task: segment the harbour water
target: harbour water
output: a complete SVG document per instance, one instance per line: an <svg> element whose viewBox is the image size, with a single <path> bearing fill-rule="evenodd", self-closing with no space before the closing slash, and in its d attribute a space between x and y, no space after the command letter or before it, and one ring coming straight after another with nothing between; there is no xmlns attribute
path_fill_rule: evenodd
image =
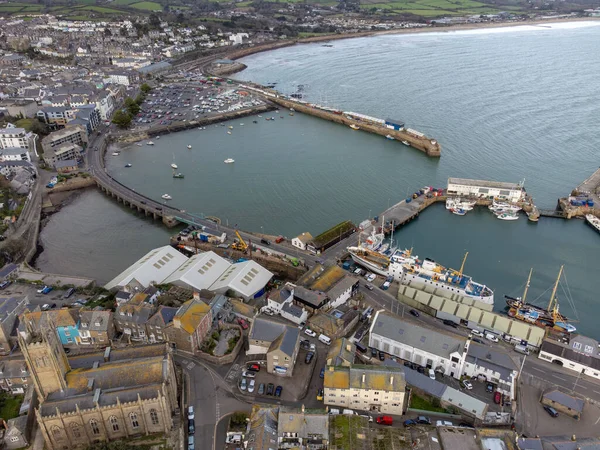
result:
<svg viewBox="0 0 600 450"><path fill-rule="evenodd" d="M241 228L291 236L307 230L314 234L346 218L358 222L381 211L423 185L444 186L449 176L518 181L526 178L526 187L540 207L551 207L597 167L597 119L600 115L600 92L592 88L600 68L600 27L576 25L550 29L513 29L388 36L336 41L333 48L310 44L254 55L241 61L250 67L237 77L276 85L281 91L290 94L302 83L308 100L376 116L396 118L440 141L444 149L438 161L392 141L298 114L272 113L276 121L248 117L235 122L230 136L222 126L163 136L154 146L128 147L117 157L108 156L108 170L117 179L154 198L169 192L174 204L190 212L214 215ZM537 224L499 221L483 210L459 218L436 206L396 234L400 244L451 267L459 267L464 251L470 251L465 272L496 290L496 309L503 309L503 293L518 294L532 265L535 273L529 298L533 300L551 284L561 263L565 264L570 289L582 321L577 328L600 339L593 313L597 306L594 278L600 262L600 238L581 221L543 219ZM45 249L37 262L40 269L91 276L105 282L152 247L166 243L167 230L147 219L140 219L98 192L86 192L53 218L41 234ZM174 160L186 177L182 180L172 179L170 165ZM231 157L237 162L226 166L222 160ZM573 316L566 303L561 311Z"/></svg>

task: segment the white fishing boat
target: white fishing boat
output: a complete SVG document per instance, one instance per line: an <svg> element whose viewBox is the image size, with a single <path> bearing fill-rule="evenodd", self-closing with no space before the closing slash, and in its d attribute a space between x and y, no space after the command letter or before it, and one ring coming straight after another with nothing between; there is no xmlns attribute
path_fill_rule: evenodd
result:
<svg viewBox="0 0 600 450"><path fill-rule="evenodd" d="M466 214L467 211L462 208L453 208L450 210L453 214L461 216L467 215Z"/></svg>
<svg viewBox="0 0 600 450"><path fill-rule="evenodd" d="M404 140L400 142L403 142L401 143L407 146L410 146L410 143L408 141Z"/></svg>
<svg viewBox="0 0 600 450"><path fill-rule="evenodd" d="M175 163L171 163L171 168L176 169L178 169L178 167Z"/></svg>
<svg viewBox="0 0 600 450"><path fill-rule="evenodd" d="M390 135L386 135L386 139L391 140L395 140L395 139L394 137Z"/></svg>
<svg viewBox="0 0 600 450"><path fill-rule="evenodd" d="M129 168L133 166L132 165L131 163L127 163L125 166L125 168Z"/></svg>
<svg viewBox="0 0 600 450"><path fill-rule="evenodd" d="M600 219L594 215L588 214L586 216L585 214L586 221L589 225L597 231L600 232Z"/></svg>
<svg viewBox="0 0 600 450"><path fill-rule="evenodd" d="M508 212L504 212L500 214L497 214L496 217L501 220L511 221L518 220L518 216L516 213Z"/></svg>
<svg viewBox="0 0 600 450"><path fill-rule="evenodd" d="M188 150L189 149L192 149L192 146L191 145L187 145Z"/></svg>
<svg viewBox="0 0 600 450"><path fill-rule="evenodd" d="M149 141L148 140L147 145L152 146L154 145L154 142L153 141Z"/></svg>
<svg viewBox="0 0 600 450"><path fill-rule="evenodd" d="M494 210L515 211L520 211L521 207L517 205L511 203L505 202L497 202L495 199L492 204L489 207L490 210Z"/></svg>
<svg viewBox="0 0 600 450"><path fill-rule="evenodd" d="M120 153L118 152L114 152L113 151L112 156L119 156Z"/></svg>
<svg viewBox="0 0 600 450"><path fill-rule="evenodd" d="M233 129L233 126L228 126L228 129L231 129L229 130Z"/></svg>
<svg viewBox="0 0 600 450"><path fill-rule="evenodd" d="M240 123L240 126L244 126L244 123Z"/></svg>
<svg viewBox="0 0 600 450"><path fill-rule="evenodd" d="M231 158L229 158L225 160L224 161L225 164L230 164L235 162L235 160Z"/></svg>
<svg viewBox="0 0 600 450"><path fill-rule="evenodd" d="M348 126L354 130L360 130L360 127L356 126L358 125L352 124Z"/></svg>
<svg viewBox="0 0 600 450"><path fill-rule="evenodd" d="M161 197L166 200L169 200L173 198L168 194L163 194Z"/></svg>
<svg viewBox="0 0 600 450"><path fill-rule="evenodd" d="M231 131L227 131L227 134L230 135L232 134Z"/></svg>
<svg viewBox="0 0 600 450"><path fill-rule="evenodd" d="M157 136L156 139L159 140L160 138L160 136Z"/></svg>
<svg viewBox="0 0 600 450"><path fill-rule="evenodd" d="M136 143L136 146L142 147L142 144L140 143Z"/></svg>

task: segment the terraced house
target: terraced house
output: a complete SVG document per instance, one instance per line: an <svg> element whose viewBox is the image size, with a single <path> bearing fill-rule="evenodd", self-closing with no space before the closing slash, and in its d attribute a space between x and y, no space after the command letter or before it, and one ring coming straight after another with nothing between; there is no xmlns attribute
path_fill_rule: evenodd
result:
<svg viewBox="0 0 600 450"><path fill-rule="evenodd" d="M212 325L212 316L209 305L196 298L184 303L177 311L171 324L165 329L169 342L175 345L177 349L194 353L198 351L202 342L210 330Z"/></svg>
<svg viewBox="0 0 600 450"><path fill-rule="evenodd" d="M79 331L79 319L77 311L73 309L58 309L60 310L40 311L36 311L23 314L21 317L20 331L32 333L41 331L45 329L54 329L60 341L63 346L78 346L81 342L81 337Z"/></svg>
<svg viewBox="0 0 600 450"><path fill-rule="evenodd" d="M46 448L52 450L87 447L94 443L135 437L156 433L168 433L173 424L172 415L178 404L177 393L177 383L172 358L166 345L161 344L125 349L113 350L109 347L104 351L68 358L52 330L45 330L39 333L28 333L20 337L20 344L40 402L35 412L38 424L44 437Z"/></svg>

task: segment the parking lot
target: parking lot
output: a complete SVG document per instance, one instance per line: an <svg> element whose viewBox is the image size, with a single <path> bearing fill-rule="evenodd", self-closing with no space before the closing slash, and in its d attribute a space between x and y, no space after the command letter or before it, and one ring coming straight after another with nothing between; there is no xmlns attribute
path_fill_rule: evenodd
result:
<svg viewBox="0 0 600 450"><path fill-rule="evenodd" d="M45 305L56 305L55 308L60 308L64 306L69 305L78 300L83 299L87 300L88 296L82 296L75 292L68 298L64 298L67 289L54 289L47 294L43 294L38 291L44 286L37 286L29 284L21 284L13 283L6 288L0 291L1 295L7 297L16 297L27 296L30 304L34 308L38 306L41 308Z"/></svg>
<svg viewBox="0 0 600 450"><path fill-rule="evenodd" d="M139 114L134 118L133 125L138 129L144 129L154 126L171 124L205 118L213 115L236 111L265 104L262 100L241 89L237 85L216 79L203 78L197 81L157 87L150 92L142 105Z"/></svg>

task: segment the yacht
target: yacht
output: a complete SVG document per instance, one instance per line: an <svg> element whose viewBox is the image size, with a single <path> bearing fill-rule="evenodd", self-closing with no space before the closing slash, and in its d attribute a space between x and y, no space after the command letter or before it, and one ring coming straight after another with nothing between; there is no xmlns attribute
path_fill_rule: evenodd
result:
<svg viewBox="0 0 600 450"><path fill-rule="evenodd" d="M179 167L174 163L171 163L171 168L176 169Z"/></svg>
<svg viewBox="0 0 600 450"><path fill-rule="evenodd" d="M161 197L166 200L169 200L173 198L168 194L163 194Z"/></svg>
<svg viewBox="0 0 600 450"><path fill-rule="evenodd" d="M511 221L518 220L518 216L516 213L508 212L503 212L501 213L496 215L497 218L501 220Z"/></svg>
<svg viewBox="0 0 600 450"><path fill-rule="evenodd" d="M188 150L189 149L192 149L192 146L191 145L187 145Z"/></svg>
<svg viewBox="0 0 600 450"><path fill-rule="evenodd" d="M152 146L154 145L154 142L153 141L149 141L148 140L147 145Z"/></svg>
<svg viewBox="0 0 600 450"><path fill-rule="evenodd" d="M231 158L229 158L225 160L224 161L225 164L230 164L235 162L235 160Z"/></svg>

